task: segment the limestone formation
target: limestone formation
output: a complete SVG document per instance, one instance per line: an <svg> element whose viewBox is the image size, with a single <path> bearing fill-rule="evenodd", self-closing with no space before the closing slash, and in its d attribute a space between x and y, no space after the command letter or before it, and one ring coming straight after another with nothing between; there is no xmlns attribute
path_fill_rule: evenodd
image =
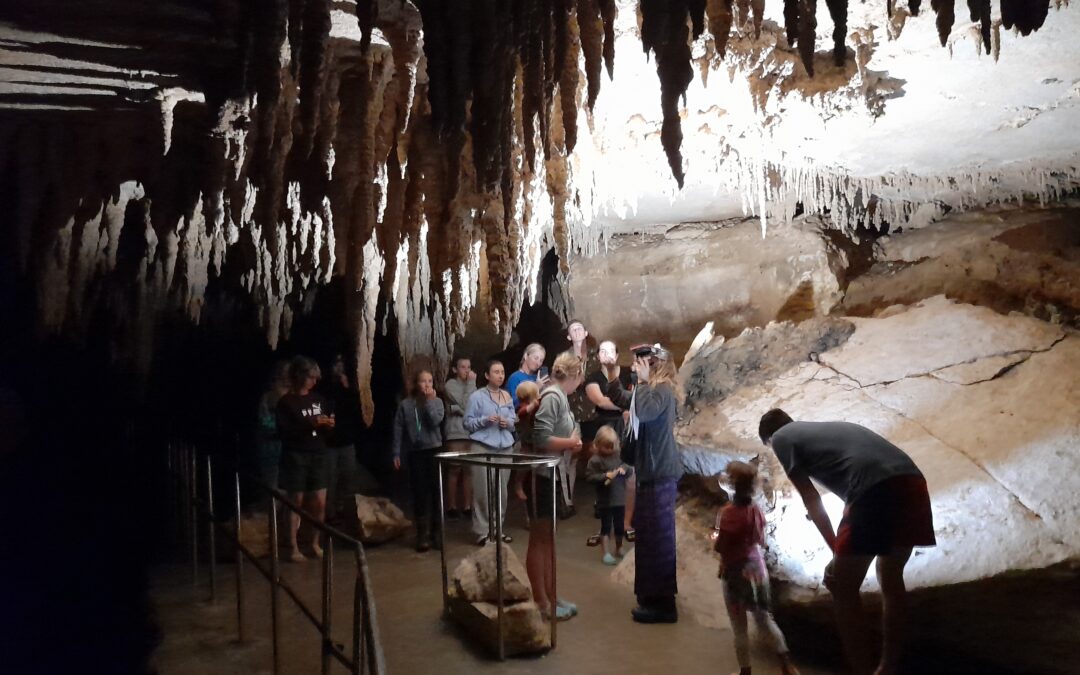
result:
<svg viewBox="0 0 1080 675"><path fill-rule="evenodd" d="M745 219L722 223L685 223L646 237L630 235L612 237L604 253L590 258L573 272L569 287L576 313L588 318L590 332L599 339L611 339L624 348L630 344L660 341L680 355L686 351L694 335L706 321L713 321L713 333L731 338L748 326L761 326L773 320L796 320L828 314L843 297L835 265L844 265L815 220L801 219L791 227L780 226L770 229L763 242L755 222Z"/></svg>
<svg viewBox="0 0 1080 675"><path fill-rule="evenodd" d="M179 1L100 15L95 6L43 0L19 5L3 15L0 165L13 198L12 237L19 275L35 291L40 330L86 341L93 327L108 326L111 353L143 373L150 368L157 329L179 316L198 324L231 313L261 325L272 348L288 337L294 317L310 310L320 289L336 277L343 281L348 330L368 422L374 413L369 389L375 333L395 322L403 360L427 353L443 368L477 305L505 342L525 303L535 300L540 257L554 246L565 275L577 254L597 252L614 213L630 214L640 196L617 170L622 144L640 166L642 148L659 148L679 186L693 174L732 190L745 214L788 222L799 212L822 215L843 231L924 224L948 212L1031 195L1046 201L1076 189L1080 170L1072 157L1037 158L984 169L977 163L926 175L908 169L856 173L768 148L786 110L811 107L818 123L857 109L880 117L887 101L902 94L902 78L869 69L882 44L866 20L855 25L842 2L831 3L835 56L845 55L844 19L854 58L804 78L787 38L760 1L737 3L692 1L639 3L611 0L500 3L378 0L199 4ZM635 39L656 61L660 121L655 129L601 123L603 64L612 78L617 41ZM745 80L753 108L733 116L728 96L717 97L705 118L686 109L695 65L705 82L710 71ZM1042 26L1049 4L1004 4L1001 22L1026 34ZM813 2L798 13L799 49L814 54ZM1022 113L1015 128L1072 105L1070 89L1052 106ZM981 38L985 42L988 11L979 6ZM750 126L727 125L740 115Z"/></svg>
<svg viewBox="0 0 1080 675"><path fill-rule="evenodd" d="M362 542L369 544L378 544L393 540L403 535L412 525L401 510L389 499L382 497L371 497L357 494L355 496L358 537Z"/></svg>
<svg viewBox="0 0 1080 675"><path fill-rule="evenodd" d="M844 343L768 377L697 401L678 436L702 442L720 424L735 440L711 446L727 456L759 455L766 476L776 488L774 499L767 499L771 566L788 617L808 619L815 614L827 626L828 603L819 579L830 555L776 461L756 440L759 415L780 405L797 420L850 420L878 431L909 453L925 474L931 493L938 546L917 551L905 575L920 620L912 622L913 639L944 641L960 653L976 653L1017 670L1060 672L1054 657L1071 638L1059 631L1024 627L1025 621L1003 621L999 598L1044 597L1066 623L1075 619L1075 607L1053 599L1063 583L1072 585L1080 553L1080 494L1078 490L1080 422L1074 412L1080 408L1080 340L1074 331L1025 316L1002 314L936 297L878 318L853 318L854 331ZM975 622L970 631L950 632L954 619L929 608L963 602L965 621ZM824 494L824 502L835 525L843 505L834 495ZM1022 652L994 646L1018 639L1033 647ZM865 589L878 589L872 572ZM994 593L974 593L977 587L995 588ZM680 590L695 593L680 581Z"/></svg>

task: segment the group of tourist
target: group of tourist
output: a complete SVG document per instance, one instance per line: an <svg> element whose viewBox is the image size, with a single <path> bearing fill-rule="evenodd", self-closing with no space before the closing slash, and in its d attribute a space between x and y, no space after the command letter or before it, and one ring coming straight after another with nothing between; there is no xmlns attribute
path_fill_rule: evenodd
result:
<svg viewBox="0 0 1080 675"><path fill-rule="evenodd" d="M468 357L455 357L451 376L438 391L433 372L424 368L413 374L409 394L399 405L394 418L392 454L394 468L407 467L417 531L416 550L439 547L437 453L538 454L559 457L557 467L514 476L514 493L526 503L530 527L526 564L534 598L544 616L565 620L577 614L577 606L555 595L552 557L556 521L550 505L559 503L559 517L571 517L578 464L585 464L584 478L595 485L600 532L588 542L602 545L602 563L615 565L621 557L624 537L636 541L633 620L644 623L677 622L675 503L682 466L673 434L680 392L672 355L660 345L634 347L629 377L624 376L615 343L603 341L594 354L586 348L587 329L577 320L566 329L570 347L545 368L546 351L539 343L526 346L518 368L509 377L498 359L485 362L482 387ZM761 417L758 435L773 451L806 506L808 515L833 553L823 582L833 595L841 638L855 672L885 674L897 672L905 615L904 569L914 547L936 544L925 477L903 451L866 428L845 422L797 422L777 408ZM340 357L331 366L331 383L315 391L322 372L313 360L301 356L275 370L274 380L260 403L261 443L259 457L266 483L278 484L299 504L309 497L315 517L323 520L328 504L327 490L356 469L350 416L360 410ZM726 468L735 496L717 515L715 548L742 675L750 674L746 615L753 615L780 655L784 674L795 674L782 633L770 613L768 577L762 552L765 519L754 498L757 469L751 463L733 462ZM489 488L484 466L447 471L447 518L469 517L477 546L492 541L497 530L508 543L512 537L490 520L493 513L505 515L510 471L498 471L498 484ZM875 667L869 648L859 589L874 559L883 598L883 650ZM813 480L845 500L844 516L835 532ZM298 516L290 515L289 541L292 561L305 560L297 542ZM323 554L316 536L311 549L319 557ZM500 509L489 509L489 498L499 499Z"/></svg>
<svg viewBox="0 0 1080 675"><path fill-rule="evenodd" d="M597 486L596 514L601 522L600 533L588 542L602 545L603 563L613 565L622 557L623 537L638 541L635 620L643 622L675 622L676 565L674 512L677 480L683 474L673 435L677 403L674 364L668 352L657 345L636 353L628 377L619 365L616 344L602 341L595 352L588 349L588 331L581 320L567 326L569 349L559 354L547 369L545 347L536 343L525 346L518 368L508 375L502 361L488 360L478 377L468 356L456 356L441 395L433 388L434 374L423 368L413 374L410 395L399 404L394 422L393 451L395 467L407 467L417 528L416 549L421 552L440 545L434 502L439 490L435 454L443 450L500 456L516 453L558 456L556 470L543 469L527 472L496 471L497 485L488 487L486 466L448 470L446 489L447 518L469 517L476 545L486 544L500 531L503 543L513 541L499 523L490 522L495 513L505 518L511 479L514 494L525 501L530 528L526 564L535 600L545 615L566 619L577 613L574 604L555 597L551 561L555 525L551 505L554 501L559 519L575 515L574 497L579 466L584 466L586 479Z"/></svg>
<svg viewBox="0 0 1080 675"><path fill-rule="evenodd" d="M330 365L330 377L321 383L323 373L317 362L302 355L275 365L268 388L259 401L254 466L255 477L266 486L280 488L298 505L307 505L313 517L321 522L342 512L368 472L357 465L356 444L360 426L360 405L358 390L350 385L343 356L337 355ZM291 561L301 562L306 559L297 542L301 516L289 511L288 541ZM320 559L323 553L319 537L316 533L312 539L311 550Z"/></svg>

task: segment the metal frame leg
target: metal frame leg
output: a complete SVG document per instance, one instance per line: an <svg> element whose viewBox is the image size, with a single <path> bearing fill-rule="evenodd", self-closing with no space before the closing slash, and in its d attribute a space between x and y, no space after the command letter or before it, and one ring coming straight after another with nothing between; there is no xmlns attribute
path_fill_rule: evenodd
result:
<svg viewBox="0 0 1080 675"><path fill-rule="evenodd" d="M272 507L269 511L271 560L271 615L273 659L273 671L275 675L280 675L279 619L279 592L280 570L278 536L277 499L275 494L270 502Z"/></svg>
<svg viewBox="0 0 1080 675"><path fill-rule="evenodd" d="M245 605L244 584L244 554L242 550L242 525L240 479L240 475L237 471L235 478L236 524L237 547L235 552L236 576L237 624L238 636L238 642L243 643L245 639L245 632L244 609Z"/></svg>
<svg viewBox="0 0 1080 675"><path fill-rule="evenodd" d="M209 454L206 458L206 481L208 516L209 572L210 584L210 603L216 603L216 592L217 588L216 579L216 520L214 510L213 491L212 464Z"/></svg>

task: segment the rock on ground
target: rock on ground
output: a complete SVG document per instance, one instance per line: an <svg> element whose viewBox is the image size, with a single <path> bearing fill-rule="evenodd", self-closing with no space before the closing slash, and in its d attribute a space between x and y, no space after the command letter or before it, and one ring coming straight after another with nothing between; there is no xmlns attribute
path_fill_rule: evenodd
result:
<svg viewBox="0 0 1080 675"><path fill-rule="evenodd" d="M398 538L408 530L412 525L401 510L388 499L381 497L370 497L357 494L355 498L358 533L358 537L363 543L374 544L383 543Z"/></svg>
<svg viewBox="0 0 1080 675"><path fill-rule="evenodd" d="M471 637L484 644L493 651L497 650L498 628L498 588L495 544L490 543L463 558L454 569L450 581L450 616L458 622ZM499 544L502 550L504 567L503 586L503 627L504 647L507 654L532 653L550 648L550 624L544 621L536 604L532 600L531 589L524 567L511 548L505 544Z"/></svg>

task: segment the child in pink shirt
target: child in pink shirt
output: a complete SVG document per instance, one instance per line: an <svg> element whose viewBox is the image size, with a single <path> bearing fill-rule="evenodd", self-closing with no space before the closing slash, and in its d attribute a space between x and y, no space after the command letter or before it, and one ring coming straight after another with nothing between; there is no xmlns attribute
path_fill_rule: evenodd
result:
<svg viewBox="0 0 1080 675"><path fill-rule="evenodd" d="M764 544L764 517L758 506L752 501L757 473L753 466L744 462L734 461L729 464L726 471L734 488L734 500L722 508L717 516L715 551L722 555L718 574L723 581L724 598L734 635L736 653L740 669L739 675L751 675L747 613L752 613L762 633L770 637L779 655L784 675L799 675L791 661L784 637L772 616L769 592L769 578L760 547Z"/></svg>

